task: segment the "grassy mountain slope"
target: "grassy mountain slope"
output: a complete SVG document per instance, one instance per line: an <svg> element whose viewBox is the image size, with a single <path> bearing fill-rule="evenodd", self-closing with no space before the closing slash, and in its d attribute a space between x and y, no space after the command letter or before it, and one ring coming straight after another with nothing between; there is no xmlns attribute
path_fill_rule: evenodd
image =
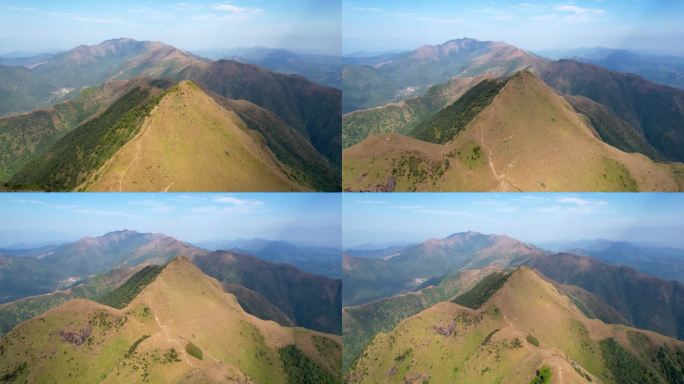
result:
<svg viewBox="0 0 684 384"><path fill-rule="evenodd" d="M480 76L469 78L454 78L447 83L430 87L423 96L415 97L395 103L391 103L378 107L354 111L343 115L343 125L342 130L343 146L348 147L361 141L372 134L381 133L397 133L407 135L414 129L416 125L436 112L459 99L463 94L489 76Z"/></svg>
<svg viewBox="0 0 684 384"><path fill-rule="evenodd" d="M332 368L338 361L340 354L339 338L298 328L286 328L269 321L260 320L244 312L233 295L225 293L217 282L205 275L187 259L179 258L172 262L124 308L120 310L83 300L73 300L38 317L23 323L0 340L3 358L0 362L0 372L13 374L17 380L40 381L50 380L76 382L195 382L286 383L288 374L279 350L293 346L312 365L334 382L339 372Z"/></svg>
<svg viewBox="0 0 684 384"><path fill-rule="evenodd" d="M76 284L70 288L36 296L31 296L8 303L0 304L0 335L4 335L21 322L42 314L51 309L56 307L69 300L80 298L95 300L115 289L126 281L138 271L141 267L126 267L114 269L110 272L96 275Z"/></svg>
<svg viewBox="0 0 684 384"><path fill-rule="evenodd" d="M577 191L676 191L682 188L682 164L657 164L640 154L627 154L602 142L585 117L577 114L567 101L527 71L522 71L509 80L490 105L477 115L455 139L441 146L397 135L378 135L372 136L344 151L343 186L344 190L451 191Z"/></svg>
<svg viewBox="0 0 684 384"><path fill-rule="evenodd" d="M443 144L452 140L461 131L485 108L490 104L494 98L505 85L505 81L497 80L484 80L476 85L461 96L458 100L421 122L410 132L410 136L414 137L421 140L439 144Z"/></svg>
<svg viewBox="0 0 684 384"><path fill-rule="evenodd" d="M263 296L290 319L300 326L329 333L341 334L341 281L332 279L303 272L287 264L279 264L266 262L255 257L233 252L218 251L196 256L193 261L207 274L226 284L239 284Z"/></svg>
<svg viewBox="0 0 684 384"><path fill-rule="evenodd" d="M148 113L148 117L130 139L126 142L90 177L78 189L97 191L245 191L302 190L300 186L290 180L261 137L249 131L245 123L233 112L221 107L208 95L191 82L182 82L163 94Z"/></svg>
<svg viewBox="0 0 684 384"><path fill-rule="evenodd" d="M497 42L485 42L467 38L454 40L436 46L426 45L415 50L397 55L383 62L372 65L343 65L342 75L343 87L343 109L345 113L361 109L378 106L394 101L399 101L423 93L428 86L444 83L453 77L467 77L478 76L488 72L497 76L508 76L531 65L536 60L535 56L512 46Z"/></svg>
<svg viewBox="0 0 684 384"><path fill-rule="evenodd" d="M310 143L306 137L286 123L273 113L245 100L232 100L210 93L217 103L236 113L249 129L260 133L269 148L280 163L287 167L289 177L298 183L319 191L339 191L341 187L341 173L339 167L324 156Z"/></svg>
<svg viewBox="0 0 684 384"><path fill-rule="evenodd" d="M684 369L684 343L654 333L621 326L614 326L586 318L571 302L551 284L529 269L521 268L514 272L499 290L476 311L450 302L440 303L402 322L390 332L377 335L348 375L348 381L355 383L407 383L433 382L524 383L531 382L542 368L553 378L553 382L574 383L598 382L609 383L639 382L676 383ZM539 310L543 310L544 316L539 316Z"/></svg>
<svg viewBox="0 0 684 384"><path fill-rule="evenodd" d="M555 62L540 63L535 70L544 81L552 87L567 94L584 96L605 106L634 127L667 161L684 161L684 112L684 90L669 87L649 82L636 75L616 73L594 65L567 60L560 60Z"/></svg>
<svg viewBox="0 0 684 384"><path fill-rule="evenodd" d="M3 145L0 157L0 182L4 182L30 160L34 156L42 153L49 149L57 140L74 129L86 120L91 118L104 110L120 97L142 81L137 79L129 81L110 81L99 87L85 89L74 99L58 104L51 108L14 116L0 118L0 141Z"/></svg>
<svg viewBox="0 0 684 384"><path fill-rule="evenodd" d="M6 100L0 104L0 113L21 112L52 105L64 99L73 97L81 87L98 85L107 80L126 79L143 76L159 79L191 80L225 97L247 100L278 115L285 122L300 132L321 154L337 167L341 164L340 106L341 94L339 90L318 85L300 76L280 74L251 65L225 60L210 62L159 42L137 41L129 39L115 39L91 46L80 46L72 50L58 54L31 70L25 68L0 66L0 100Z"/></svg>
<svg viewBox="0 0 684 384"><path fill-rule="evenodd" d="M662 156L659 153L642 135L638 130L614 113L608 108L585 97L581 96L563 95L577 112L585 115L589 118L591 125L599 135L603 141L626 152L636 152L641 153L655 160L662 160Z"/></svg>
<svg viewBox="0 0 684 384"><path fill-rule="evenodd" d="M343 371L347 371L361 354L368 343L380 332L388 332L403 320L420 312L442 301L448 300L468 289L488 273L480 270L463 270L442 279L438 284L429 286L420 290L377 300L372 302L355 306L344 307L342 312L344 353L342 363Z"/></svg>
<svg viewBox="0 0 684 384"><path fill-rule="evenodd" d="M649 329L670 336L684 339L684 285L678 282L668 281L641 273L629 267L615 266L587 257L561 253L544 257L532 258L525 264L538 270L549 278L562 284L578 286L596 295L620 313L627 323L643 329Z"/></svg>
<svg viewBox="0 0 684 384"><path fill-rule="evenodd" d="M285 122L297 130L309 140L314 147L334 164L340 165L341 159L341 119L340 104L341 92L337 89L320 86L299 76L279 74L252 65L239 63L234 61L220 60L209 64L198 63L181 71L173 77L179 80L191 80L209 90L229 99L244 99L276 114Z"/></svg>
<svg viewBox="0 0 684 384"><path fill-rule="evenodd" d="M64 191L73 190L85 180L89 174L98 168L138 132L142 123L156 104L163 90L153 85L141 84L130 91L115 102L105 111L95 118L81 125L57 141L50 149L34 158L20 169L9 181L9 185L15 188L41 189L51 191Z"/></svg>

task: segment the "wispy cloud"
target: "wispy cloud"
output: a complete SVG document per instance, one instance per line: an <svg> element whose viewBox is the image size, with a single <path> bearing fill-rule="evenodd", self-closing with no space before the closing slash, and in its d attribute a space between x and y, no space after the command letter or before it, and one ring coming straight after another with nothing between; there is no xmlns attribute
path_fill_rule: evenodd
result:
<svg viewBox="0 0 684 384"><path fill-rule="evenodd" d="M431 215L452 216L458 216L471 218L480 217L464 210L434 208L419 204L397 204L382 200L368 199L356 199L355 201L362 204L379 205L385 206L391 209L394 209Z"/></svg>
<svg viewBox="0 0 684 384"><path fill-rule="evenodd" d="M86 16L74 13L66 12L60 12L44 11L38 8L13 6L5 4L3 8L11 11L31 13L38 15L51 17L64 19L73 21L97 23L101 24L121 22L119 19L111 18L106 18Z"/></svg>
<svg viewBox="0 0 684 384"><path fill-rule="evenodd" d="M559 198L549 204L538 207L534 212L543 213L590 213L607 205L607 202L599 200L593 200L574 197L562 197L564 198Z"/></svg>
<svg viewBox="0 0 684 384"><path fill-rule="evenodd" d="M415 13L411 13L395 12L385 10L380 8L368 7L352 6L348 6L348 9L361 12L367 12L380 13L389 16L408 19L417 21L428 22L440 23L447 24L461 24L465 22L464 19L447 17L423 15Z"/></svg>
<svg viewBox="0 0 684 384"><path fill-rule="evenodd" d="M73 204L65 204L49 203L44 201L32 199L13 199L12 202L23 204L38 205L45 207L77 213L90 215L105 216L116 216L129 218L139 220L141 217L117 210L109 210L95 209Z"/></svg>

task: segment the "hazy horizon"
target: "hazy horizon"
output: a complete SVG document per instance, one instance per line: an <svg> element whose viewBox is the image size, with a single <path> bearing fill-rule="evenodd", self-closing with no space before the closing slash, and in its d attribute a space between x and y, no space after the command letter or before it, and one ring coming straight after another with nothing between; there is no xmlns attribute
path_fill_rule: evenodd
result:
<svg viewBox="0 0 684 384"><path fill-rule="evenodd" d="M342 200L343 210L342 218L343 224L342 246L347 249L363 244L378 244L417 243L432 238L443 238L454 233L472 231L488 234L507 235L522 241L534 244L571 241L603 239L667 247L684 248L684 239L680 236L684 231L684 217L677 217L671 213L684 211L684 197L676 194L642 192L637 194L623 193L530 193L523 194L509 193L467 193L449 194L431 193L397 193L376 195L344 195Z"/></svg>
<svg viewBox="0 0 684 384"><path fill-rule="evenodd" d="M136 1L126 0L114 3L95 3L82 0L74 0L67 2L55 2L6 0L0 3L0 55L16 52L37 53L66 51L80 45L94 45L113 38L125 37L141 40L161 41L187 51L215 50L259 46L317 53L340 54L341 4L324 0L299 0L285 4L276 0L259 0L166 2L159 0Z"/></svg>
<svg viewBox="0 0 684 384"><path fill-rule="evenodd" d="M466 37L482 40L501 41L532 52L551 50L567 50L588 47L601 47L680 56L684 56L684 47L680 43L684 38L684 31L680 26L684 10L684 4L657 0L504 1L481 1L469 0L457 2L441 0L428 0L423 2L378 0L350 0L343 4L342 51L344 55L360 51L379 52L412 50L426 44L435 45L451 40Z"/></svg>
<svg viewBox="0 0 684 384"><path fill-rule="evenodd" d="M288 241L292 243L340 247L341 221L340 215L341 199L339 195L319 193L194 193L190 194L182 193L112 193L90 194L58 193L2 193L0 199L0 249L20 244L40 245L73 241L87 236L96 237L111 232L126 229L141 232L161 233L186 242L197 243L257 238Z"/></svg>

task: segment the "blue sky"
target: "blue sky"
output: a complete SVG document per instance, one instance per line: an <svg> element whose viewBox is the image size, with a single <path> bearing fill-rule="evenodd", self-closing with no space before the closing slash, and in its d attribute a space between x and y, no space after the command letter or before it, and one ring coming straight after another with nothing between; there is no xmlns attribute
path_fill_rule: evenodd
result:
<svg viewBox="0 0 684 384"><path fill-rule="evenodd" d="M484 40L503 41L528 50L562 49L600 46L662 52L684 56L684 27L684 1L672 0L559 0L550 1L536 0L480 1L476 0L343 0L343 52L403 50L412 49L424 44L437 44L456 38L468 37Z"/></svg>
<svg viewBox="0 0 684 384"><path fill-rule="evenodd" d="M114 230L129 229L144 232L163 233L185 241L194 242L225 240L244 238L263 238L316 245L339 246L341 227L341 198L340 194L314 193L285 193L229 194L195 193L191 194L79 193L47 194L41 193L0 193L0 247L21 243L36 244L70 241L86 236L98 236Z"/></svg>
<svg viewBox="0 0 684 384"><path fill-rule="evenodd" d="M198 50L262 46L340 54L340 2L327 0L293 0L289 1L273 0L185 1L143 0L94 1L74 0L49 1L45 0L0 0L0 54L17 51L30 52L64 50L83 44L95 44L111 38L128 37L140 40L162 41L186 50Z"/></svg>
<svg viewBox="0 0 684 384"><path fill-rule="evenodd" d="M684 247L684 194L673 193L589 193L581 194L541 193L393 193L389 194L343 194L343 246L348 247L366 243L383 244L417 242L432 238L445 237L453 233L472 230L486 233L505 234L524 241L535 243L603 238L666 246Z"/></svg>

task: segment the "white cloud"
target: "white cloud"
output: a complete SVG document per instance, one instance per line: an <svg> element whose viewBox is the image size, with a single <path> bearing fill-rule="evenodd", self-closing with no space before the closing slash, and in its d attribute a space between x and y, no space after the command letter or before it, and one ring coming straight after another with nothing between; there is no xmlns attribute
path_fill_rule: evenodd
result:
<svg viewBox="0 0 684 384"><path fill-rule="evenodd" d="M568 197L564 198L561 198L557 200L559 203L573 205L579 207L591 206L595 206L606 205L607 203L603 201L599 201L583 199L575 197Z"/></svg>
<svg viewBox="0 0 684 384"><path fill-rule="evenodd" d="M28 7L20 7L5 5L4 8L8 10L19 12L26 12L44 16L64 19L73 21L88 22L102 24L121 22L119 19L94 17L85 16L73 13L59 12L49 12L41 10L36 8Z"/></svg>
<svg viewBox="0 0 684 384"><path fill-rule="evenodd" d="M438 17L423 15L412 13L391 12L380 8L367 7L349 6L348 9L356 11L380 13L389 16L408 19L418 21L439 23L446 24L460 24L464 23L464 20L459 18L443 17Z"/></svg>
<svg viewBox="0 0 684 384"><path fill-rule="evenodd" d="M594 21L603 14L606 12L602 9L581 7L576 5L571 5L565 4L563 5L556 5L553 9L561 14L562 18L567 21L574 22L589 22Z"/></svg>
<svg viewBox="0 0 684 384"><path fill-rule="evenodd" d="M73 204L55 204L33 199L13 199L12 201L16 203L39 205L50 208L78 213L82 214L102 216L115 216L131 218L136 220L141 219L140 217L120 211L114 210L109 210L93 209Z"/></svg>
<svg viewBox="0 0 684 384"><path fill-rule="evenodd" d="M217 203L229 204L235 206L244 206L263 205L263 202L258 200L252 200L242 199L230 196L220 196L222 197L217 197L212 200Z"/></svg>

